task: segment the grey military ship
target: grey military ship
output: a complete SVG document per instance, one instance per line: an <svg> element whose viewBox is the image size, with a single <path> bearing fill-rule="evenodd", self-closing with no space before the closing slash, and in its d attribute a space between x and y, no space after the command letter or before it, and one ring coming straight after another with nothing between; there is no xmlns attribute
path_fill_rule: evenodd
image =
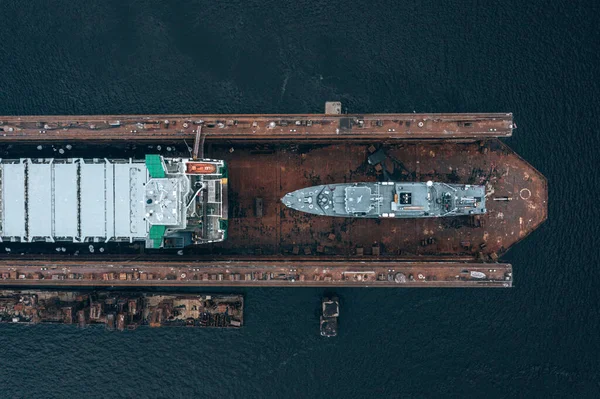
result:
<svg viewBox="0 0 600 399"><path fill-rule="evenodd" d="M287 194L282 198L282 202L290 208L308 213L326 216L373 218L413 218L454 216L482 214L486 213L485 204L485 187L477 185L467 185L449 184L430 181L426 182L369 182L321 185L301 189Z"/></svg>

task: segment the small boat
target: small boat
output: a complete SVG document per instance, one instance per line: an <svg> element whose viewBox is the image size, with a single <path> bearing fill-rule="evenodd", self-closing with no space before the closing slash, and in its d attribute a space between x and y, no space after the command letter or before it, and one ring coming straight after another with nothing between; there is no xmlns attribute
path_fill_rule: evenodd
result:
<svg viewBox="0 0 600 399"><path fill-rule="evenodd" d="M470 275L472 278L480 279L484 279L487 277L485 273L477 271L472 271L471 270Z"/></svg>
<svg viewBox="0 0 600 399"><path fill-rule="evenodd" d="M329 337L333 337L337 335L337 329L339 313L339 299L335 297L330 298L323 298L322 303L322 314L320 318L320 332L322 336Z"/></svg>

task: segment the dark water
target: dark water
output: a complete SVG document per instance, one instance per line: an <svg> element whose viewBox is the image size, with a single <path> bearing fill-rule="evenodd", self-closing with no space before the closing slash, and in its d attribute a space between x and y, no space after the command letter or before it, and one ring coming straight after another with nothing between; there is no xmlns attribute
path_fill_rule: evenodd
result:
<svg viewBox="0 0 600 399"><path fill-rule="evenodd" d="M510 290L426 289L337 289L343 303L340 336L327 341L317 335L317 313L321 289L247 289L246 327L239 331L145 329L116 335L97 328L83 330L62 326L0 326L0 398L200 397L562 397L599 397L600 389L598 190L599 22L599 2L449 1L238 1L4 1L0 1L0 114L187 113L321 112L325 100L341 100L350 112L431 112L513 111L519 128L507 143L548 177L550 186L550 220L503 258L515 265L516 287Z"/></svg>

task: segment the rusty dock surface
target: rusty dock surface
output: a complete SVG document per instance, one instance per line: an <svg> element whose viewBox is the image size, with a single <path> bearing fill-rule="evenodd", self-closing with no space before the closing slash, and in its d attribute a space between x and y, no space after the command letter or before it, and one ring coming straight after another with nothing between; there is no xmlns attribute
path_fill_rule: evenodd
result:
<svg viewBox="0 0 600 399"><path fill-rule="evenodd" d="M179 287L192 286L260 286L287 287L291 286L326 287L332 286L345 287L507 287L512 286L512 267L508 264L421 262L392 262L370 261L361 262L341 261L275 261L183 262L179 261L163 262L136 262L72 261L26 261L16 260L3 262L0 266L0 285L11 286L106 286L110 287L163 286Z"/></svg>
<svg viewBox="0 0 600 399"><path fill-rule="evenodd" d="M200 126L210 140L278 141L282 139L304 141L409 139L451 139L503 137L511 137L514 125L511 113L453 114L414 114L360 114L328 115L324 114L256 115L118 115L86 116L0 116L0 141L13 140L31 141L84 140L103 141L112 140L145 141L194 139Z"/></svg>
<svg viewBox="0 0 600 399"><path fill-rule="evenodd" d="M513 245L536 229L547 218L547 183L543 176L497 139L466 143L434 142L403 142L399 144L375 144L386 152L388 159L379 167L368 164L369 146L357 144L336 144L324 146L301 146L289 145L273 148L261 147L262 151L236 146L234 153L214 147L212 153L225 159L229 165L230 211L228 240L211 248L210 253L225 256L247 254L300 256L389 257L397 259L413 259L417 257L437 257L495 261ZM288 209L279 200L286 193L302 188L321 184L385 180L385 173L394 181L439 181L451 183L486 184L487 214L473 217L402 219L374 219L321 217ZM257 197L263 209L256 213ZM208 253L209 248L198 248Z"/></svg>
<svg viewBox="0 0 600 399"><path fill-rule="evenodd" d="M101 291L95 292L24 290L0 290L0 322L32 324L49 323L76 324L80 327L91 325L105 325L108 330L131 330L141 326L159 327L172 326L240 328L243 324L243 295L195 294L180 295L152 293L114 292Z"/></svg>
<svg viewBox="0 0 600 399"><path fill-rule="evenodd" d="M225 160L228 166L229 208L228 236L225 242L186 248L183 253L147 251L134 244L92 243L54 250L65 244L41 244L31 251L28 243L1 243L5 250L0 256L1 285L208 286L319 286L512 287L512 266L499 263L500 256L546 221L548 191L546 178L497 138L510 136L514 127L511 114L498 114L273 115L87 116L1 117L0 148L3 157L55 157L58 146L67 158L141 157L168 149L170 156L189 156L194 137L202 135L205 157ZM327 218L294 211L281 204L280 197L299 188L322 184L386 180L439 182L486 185L487 214L474 217L391 219ZM381 152L385 159L377 164L369 164L369 156ZM103 255L86 253L88 244L102 248Z"/></svg>

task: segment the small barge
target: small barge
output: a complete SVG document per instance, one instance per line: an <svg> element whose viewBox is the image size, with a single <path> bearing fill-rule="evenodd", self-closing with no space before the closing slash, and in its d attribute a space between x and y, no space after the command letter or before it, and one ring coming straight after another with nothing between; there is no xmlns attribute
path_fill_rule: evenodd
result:
<svg viewBox="0 0 600 399"><path fill-rule="evenodd" d="M338 330L339 304L339 300L336 296L329 298L323 298L322 303L322 314L320 318L320 332L322 336L329 337L333 337L337 336Z"/></svg>
<svg viewBox="0 0 600 399"><path fill-rule="evenodd" d="M27 324L50 323L73 324L83 327L90 325L105 325L108 330L131 330L141 326L159 327L170 326L205 327L238 328L243 325L243 296L218 294L186 295L153 294L100 291L96 292L9 290L0 290L0 323L22 323Z"/></svg>

